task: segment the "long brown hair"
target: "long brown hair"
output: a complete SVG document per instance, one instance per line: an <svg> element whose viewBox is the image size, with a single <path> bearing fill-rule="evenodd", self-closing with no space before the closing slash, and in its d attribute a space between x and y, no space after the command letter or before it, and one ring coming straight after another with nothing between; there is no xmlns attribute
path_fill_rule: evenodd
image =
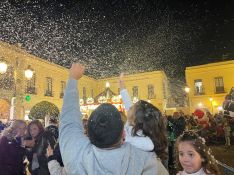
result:
<svg viewBox="0 0 234 175"><path fill-rule="evenodd" d="M150 103L146 102L147 101L139 100L133 107L133 115L135 115L135 119L134 122L135 124L133 128L133 135L136 136L138 131L142 130L144 135L149 137L152 141L154 145L154 151L159 158L164 162L167 158L168 154L166 150L167 148L167 141L165 124L161 113L160 110Z"/></svg>
<svg viewBox="0 0 234 175"><path fill-rule="evenodd" d="M37 137L41 135L44 131L44 128L42 124L39 120L35 120L31 121L28 125L27 130L28 136L32 137L31 136L30 129L31 125L36 125L39 129L39 133Z"/></svg>
<svg viewBox="0 0 234 175"><path fill-rule="evenodd" d="M178 137L175 146L175 161L176 167L178 171L182 171L183 169L183 168L180 163L179 158L179 152L178 147L181 142L186 142L190 143L203 160L201 165L205 173L209 175L220 175L219 169L218 168L217 163L215 159L212 155L212 153L210 149L205 145L205 141L204 138L202 138L197 134L195 132L189 131L185 131L183 134Z"/></svg>

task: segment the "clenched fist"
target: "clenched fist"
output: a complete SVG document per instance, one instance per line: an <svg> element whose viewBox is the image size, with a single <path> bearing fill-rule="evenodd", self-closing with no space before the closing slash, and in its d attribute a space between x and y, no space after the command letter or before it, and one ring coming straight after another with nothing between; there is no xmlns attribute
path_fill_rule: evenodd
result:
<svg viewBox="0 0 234 175"><path fill-rule="evenodd" d="M82 64L78 63L73 63L70 69L70 77L71 77L77 80L81 78L83 75L85 68Z"/></svg>

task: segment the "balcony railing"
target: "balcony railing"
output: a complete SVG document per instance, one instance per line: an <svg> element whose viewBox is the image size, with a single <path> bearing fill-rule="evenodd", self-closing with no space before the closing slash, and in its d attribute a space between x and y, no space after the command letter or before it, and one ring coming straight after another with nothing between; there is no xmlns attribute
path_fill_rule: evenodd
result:
<svg viewBox="0 0 234 175"><path fill-rule="evenodd" d="M48 90L46 90L44 95L46 96L53 97L53 92Z"/></svg>
<svg viewBox="0 0 234 175"><path fill-rule="evenodd" d="M25 93L32 94L37 94L36 89L35 87L28 87L25 89Z"/></svg>
<svg viewBox="0 0 234 175"><path fill-rule="evenodd" d="M196 91L195 89L194 95L205 95L205 91L204 90Z"/></svg>
<svg viewBox="0 0 234 175"><path fill-rule="evenodd" d="M155 94L151 94L149 95L148 93L148 99L155 99L156 97L156 95Z"/></svg>
<svg viewBox="0 0 234 175"><path fill-rule="evenodd" d="M60 94L60 98L63 98L64 94L62 91Z"/></svg>
<svg viewBox="0 0 234 175"><path fill-rule="evenodd" d="M205 95L205 92L199 91L201 92L195 92L194 95Z"/></svg>
<svg viewBox="0 0 234 175"><path fill-rule="evenodd" d="M221 93L225 93L224 87L222 86L217 87L215 89L215 93L217 94Z"/></svg>

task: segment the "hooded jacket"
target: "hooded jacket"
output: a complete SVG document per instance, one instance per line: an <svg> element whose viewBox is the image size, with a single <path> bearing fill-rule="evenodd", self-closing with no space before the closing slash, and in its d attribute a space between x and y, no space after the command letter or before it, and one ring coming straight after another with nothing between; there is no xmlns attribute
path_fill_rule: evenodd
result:
<svg viewBox="0 0 234 175"><path fill-rule="evenodd" d="M78 93L77 86L77 80L69 79L66 87L62 110L60 118L59 137L60 148L63 160L67 174L72 175L140 175L155 175L160 174L161 169L162 165L158 161L154 152L145 152L127 143L124 144L119 147L111 149L102 149L98 148L90 143L89 139L85 136L83 132L83 128L81 120L82 115L80 110Z"/></svg>

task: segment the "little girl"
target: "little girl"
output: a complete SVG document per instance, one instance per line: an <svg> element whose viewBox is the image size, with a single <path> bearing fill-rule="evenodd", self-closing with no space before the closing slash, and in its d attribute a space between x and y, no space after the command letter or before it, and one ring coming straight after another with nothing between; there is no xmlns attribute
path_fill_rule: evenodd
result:
<svg viewBox="0 0 234 175"><path fill-rule="evenodd" d="M184 133L177 138L176 145L175 144L176 166L178 171L177 175L219 175L219 173L216 161L213 156L212 157L211 151L205 144L205 140L192 131L185 131Z"/></svg>
<svg viewBox="0 0 234 175"><path fill-rule="evenodd" d="M161 162L166 162L167 158L167 153L166 151L167 147L167 143L166 130L163 118L161 112L154 106L152 104L142 100L139 101L133 105L124 84L123 78L123 74L121 74L119 82L121 91L120 92L122 97L123 103L127 112L127 121L125 125L125 133L126 135L125 142L128 142L136 147L145 151L154 151L158 157L163 161Z"/></svg>

